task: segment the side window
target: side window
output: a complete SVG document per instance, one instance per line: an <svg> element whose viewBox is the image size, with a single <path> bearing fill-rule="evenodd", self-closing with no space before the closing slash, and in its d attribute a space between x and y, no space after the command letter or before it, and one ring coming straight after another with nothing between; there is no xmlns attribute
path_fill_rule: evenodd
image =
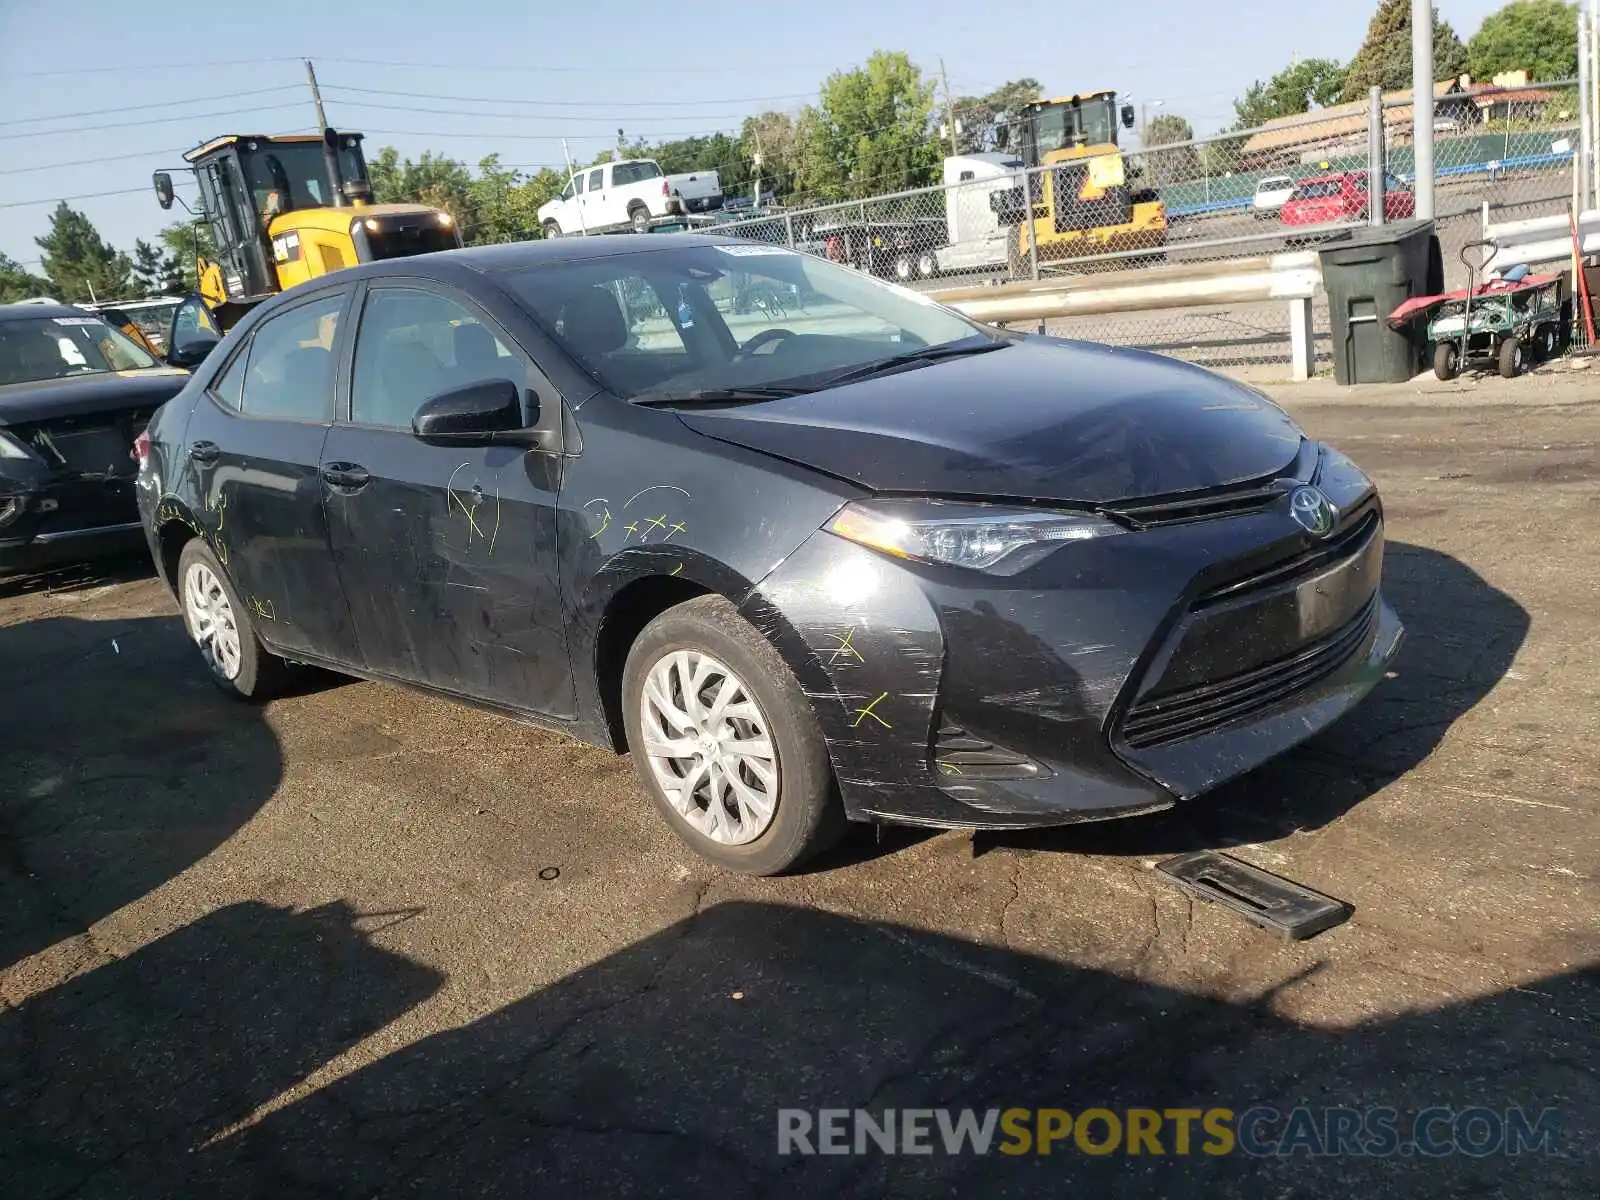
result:
<svg viewBox="0 0 1600 1200"><path fill-rule="evenodd" d="M333 390L333 339L347 296L339 292L285 311L263 322L253 335L243 387L242 409L249 416L324 422L331 417Z"/></svg>
<svg viewBox="0 0 1600 1200"><path fill-rule="evenodd" d="M438 394L484 380L506 378L522 386L526 375L520 359L465 306L446 296L416 289L382 288L370 292L359 326L352 382L352 422L407 429L420 404Z"/></svg>
<svg viewBox="0 0 1600 1200"><path fill-rule="evenodd" d="M588 179L588 186L591 193L603 189L603 184L604 168L598 168L590 172Z"/></svg>
<svg viewBox="0 0 1600 1200"><path fill-rule="evenodd" d="M573 177L569 183L568 196L582 195L584 191L584 176L578 175Z"/></svg>
<svg viewBox="0 0 1600 1200"><path fill-rule="evenodd" d="M250 347L246 345L234 358L224 371L213 381L208 390L219 401L235 411L241 410L244 383Z"/></svg>

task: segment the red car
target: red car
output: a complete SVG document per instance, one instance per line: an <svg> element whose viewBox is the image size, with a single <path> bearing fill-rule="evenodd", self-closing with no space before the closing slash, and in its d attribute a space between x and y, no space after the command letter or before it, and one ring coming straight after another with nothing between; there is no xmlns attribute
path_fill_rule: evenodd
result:
<svg viewBox="0 0 1600 1200"><path fill-rule="evenodd" d="M1313 225L1366 218L1369 205L1369 178L1367 172L1354 171L1322 175L1300 180L1281 210L1281 222L1287 225ZM1385 175L1384 207L1386 220L1410 219L1415 213L1415 194L1392 175Z"/></svg>

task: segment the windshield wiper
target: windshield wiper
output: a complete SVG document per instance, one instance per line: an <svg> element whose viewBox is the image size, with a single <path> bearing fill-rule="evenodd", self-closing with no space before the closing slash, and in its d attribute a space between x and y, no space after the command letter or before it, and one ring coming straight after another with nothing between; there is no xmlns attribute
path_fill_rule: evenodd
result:
<svg viewBox="0 0 1600 1200"><path fill-rule="evenodd" d="M633 403L648 406L680 406L752 403L787 398L805 393L813 389L794 386L742 386L738 387L697 389L680 393L647 393L633 398Z"/></svg>
<svg viewBox="0 0 1600 1200"><path fill-rule="evenodd" d="M824 386L833 386L867 378L899 367L991 352L1014 344L1008 340L993 340L985 337L980 341L962 339L955 342L927 346L863 364L827 378Z"/></svg>

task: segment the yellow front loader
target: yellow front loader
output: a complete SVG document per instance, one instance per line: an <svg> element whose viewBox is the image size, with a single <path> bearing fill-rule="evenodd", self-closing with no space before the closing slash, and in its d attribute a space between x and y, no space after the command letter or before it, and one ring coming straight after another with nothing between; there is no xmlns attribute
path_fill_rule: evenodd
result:
<svg viewBox="0 0 1600 1200"><path fill-rule="evenodd" d="M299 283L357 263L458 248L463 241L450 213L420 204L370 204L371 189L358 133L325 130L323 135L223 135L185 154L201 195L197 216L209 227L215 258L197 256L198 291L224 331L253 305ZM175 201L170 173L158 171L153 178L159 204L166 210Z"/></svg>

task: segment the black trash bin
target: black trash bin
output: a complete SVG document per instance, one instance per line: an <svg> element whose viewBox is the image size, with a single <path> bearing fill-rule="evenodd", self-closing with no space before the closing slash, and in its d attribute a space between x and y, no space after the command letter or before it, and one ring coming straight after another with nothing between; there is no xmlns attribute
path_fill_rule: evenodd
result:
<svg viewBox="0 0 1600 1200"><path fill-rule="evenodd" d="M1336 383L1343 385L1407 381L1425 368L1426 335L1416 329L1395 331L1387 323L1388 314L1410 297L1439 293L1443 289L1442 262L1432 220L1409 220L1355 230L1320 249L1323 285L1328 298Z"/></svg>

